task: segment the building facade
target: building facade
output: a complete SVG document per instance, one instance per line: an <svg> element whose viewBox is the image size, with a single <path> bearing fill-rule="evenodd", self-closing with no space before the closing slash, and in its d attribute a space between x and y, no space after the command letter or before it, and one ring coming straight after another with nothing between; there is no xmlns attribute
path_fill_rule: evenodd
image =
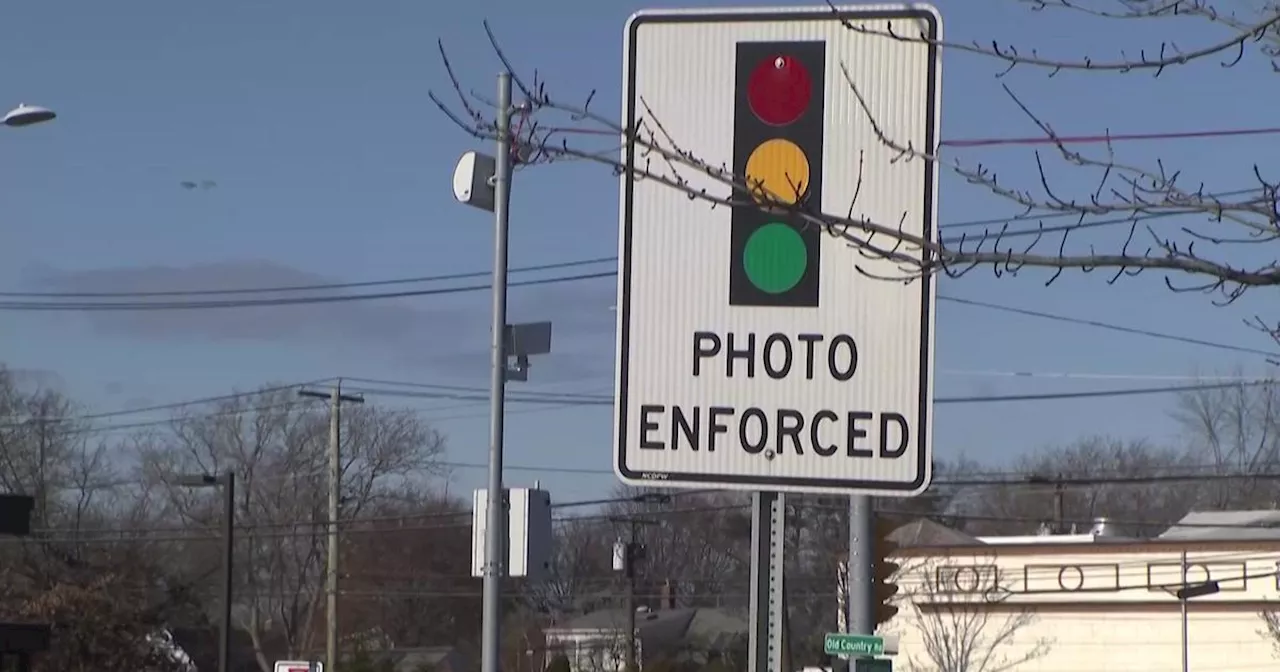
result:
<svg viewBox="0 0 1280 672"><path fill-rule="evenodd" d="M1280 608L1280 538L1237 539L1171 535L1155 540L1137 540L1092 534L980 539L956 545L903 548L898 555L899 614L880 631L900 636L900 652L895 658L895 669L937 672L1049 672L1089 670L1112 672L1169 672L1183 669L1185 612L1187 669L1219 672L1280 670L1280 642L1268 629L1267 613Z"/></svg>

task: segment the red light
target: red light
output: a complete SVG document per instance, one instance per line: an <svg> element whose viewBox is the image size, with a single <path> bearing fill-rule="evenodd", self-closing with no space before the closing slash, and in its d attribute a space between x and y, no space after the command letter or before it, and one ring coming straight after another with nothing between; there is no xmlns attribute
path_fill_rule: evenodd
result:
<svg viewBox="0 0 1280 672"><path fill-rule="evenodd" d="M778 55L764 60L756 66L749 78L747 86L747 98L752 111L766 124L781 126L795 122L805 111L809 105L812 91L812 82L809 74L802 64L792 57Z"/></svg>

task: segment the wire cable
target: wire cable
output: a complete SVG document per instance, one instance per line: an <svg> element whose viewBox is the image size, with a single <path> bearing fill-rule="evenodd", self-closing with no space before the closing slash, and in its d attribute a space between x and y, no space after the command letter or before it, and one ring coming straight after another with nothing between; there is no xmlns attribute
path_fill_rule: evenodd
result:
<svg viewBox="0 0 1280 672"><path fill-rule="evenodd" d="M476 271L424 276L348 282L223 289L207 289L148 291L94 292L28 292L0 291L0 297L19 298L128 298L224 295L246 295L250 294L353 289L371 287L429 283L492 276L491 271ZM616 255L598 258L573 260L511 268L509 273L522 273L560 269L616 262Z"/></svg>
<svg viewBox="0 0 1280 672"><path fill-rule="evenodd" d="M1057 401L1155 395L1221 389L1234 389L1270 385L1276 382L1270 379L1168 386L1090 390L1070 392L939 397L934 400L935 405ZM559 408L596 407L613 406L614 400L608 395L567 397L553 395L548 397L528 396L511 396L508 400L514 403L535 405L541 408L527 410L554 410ZM49 430L64 435L89 435L170 425L176 421L172 418L163 419L74 427L55 426ZM365 390L365 395L458 400L482 404L490 399L483 393L422 393L394 390ZM202 419L233 416L245 411L263 411L286 406L278 404L254 409L233 409L192 416L187 419ZM443 418L432 418L429 414L440 409L402 409L425 415L428 421L438 421ZM12 429L30 425L29 421L0 425L0 429ZM77 418L63 418L61 422L72 425ZM127 413L133 409L112 412L118 415ZM184 402L174 402L173 407L182 407Z"/></svg>
<svg viewBox="0 0 1280 672"><path fill-rule="evenodd" d="M1161 474L1106 477L1068 477L1051 481L1067 487L1096 487L1108 485L1151 485L1192 482L1280 481L1280 473L1236 473L1232 474ZM412 529L448 529L470 525L471 511L427 511L416 513L361 517L336 521L342 527L415 521L467 520L437 525L366 529L370 533ZM96 534L134 535L149 533L206 532L216 539L218 526L167 525L83 530L79 535ZM1032 474L1022 474L1020 478L979 479L973 478L936 479L932 487L1044 487L1039 483L1029 480ZM696 514L744 509L749 503L743 501L729 504L710 504L681 508L647 508L643 511L630 514L636 516ZM574 508L644 504L635 496L552 502L551 509L557 511ZM316 528L321 531L329 525L327 519L313 519L238 525L236 529L285 531L300 528ZM742 497L745 492L703 488L663 492L672 501L692 497ZM1043 516L1020 516L955 513L954 517L972 521L1036 523L1043 522ZM1188 529L1256 529L1254 523L1181 523L1176 526ZM597 513L556 518L557 523L614 521L620 517L613 513ZM847 512L847 505L833 505L821 503L834 496L816 495L813 501L798 503L803 508ZM1142 527L1171 526L1170 522L1109 518L1115 524ZM881 505L877 510L883 513L912 516L923 515L918 511ZM60 534L74 531L66 528L46 528L32 531L38 534ZM1064 519L1064 524L1093 525L1093 519Z"/></svg>
<svg viewBox="0 0 1280 672"><path fill-rule="evenodd" d="M455 287L359 294L260 299L147 302L56 302L16 301L0 302L0 310L13 311L73 311L77 312L221 309L326 304L453 294L491 289L491 285L486 283ZM529 280L508 282L508 287L538 286L612 277L616 277L617 271L607 271Z"/></svg>
<svg viewBox="0 0 1280 672"><path fill-rule="evenodd" d="M180 302L90 302L86 303L58 302L0 302L0 311L123 311L220 309L336 303L369 300L442 295L490 290L492 284L485 283L466 286L378 293L250 300L227 300ZM1074 324L1183 343L1274 358L1280 357L1280 353L1150 330L1067 316L946 295L938 295L937 300ZM618 274L615 270L532 280L510 282L508 286L515 287L545 285L613 277Z"/></svg>
<svg viewBox="0 0 1280 672"><path fill-rule="evenodd" d="M243 288L139 291L83 292L34 292L0 291L0 297L38 299L183 297L188 296L248 295L253 294L355 289L372 287L430 283L491 276L490 270L433 275L375 280ZM1165 211L1154 213L1137 213L1121 217L1072 223L1067 225L1015 230L989 234L1007 238L1132 223L1181 215L1196 214L1199 210L1188 208L1182 211ZM952 222L940 224L939 229L953 229L997 226L1015 222L1028 222L1067 218L1079 219L1079 213L1054 211L1042 213L1022 213L1012 216ZM599 257L509 268L509 273L525 273L618 262L618 256ZM1215 194L1219 198L1250 193L1257 189L1244 189ZM399 297L399 293L362 295L368 300ZM948 244L961 242L960 236L942 240Z"/></svg>

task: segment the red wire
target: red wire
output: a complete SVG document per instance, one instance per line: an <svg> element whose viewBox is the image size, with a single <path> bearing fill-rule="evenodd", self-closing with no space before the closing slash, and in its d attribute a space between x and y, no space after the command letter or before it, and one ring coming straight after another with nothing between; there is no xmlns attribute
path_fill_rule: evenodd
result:
<svg viewBox="0 0 1280 672"><path fill-rule="evenodd" d="M1159 133L1089 135L1079 136L1057 136L1053 137L1043 136L1012 138L998 138L943 140L939 145L951 147L970 147L1006 145L1069 144L1100 143L1128 141L1200 138L1273 134L1280 133L1280 127L1268 128L1211 130Z"/></svg>
<svg viewBox="0 0 1280 672"><path fill-rule="evenodd" d="M961 148L1006 145L1036 145L1100 143L1151 140L1187 139L1275 134L1280 133L1280 127L1264 127L1266 128L1208 130L1158 133L1114 134L1070 136L1040 136L1005 138L987 138L944 140L939 143L943 147ZM545 130L563 133L591 134L617 136L616 132L593 129L563 128L550 128Z"/></svg>

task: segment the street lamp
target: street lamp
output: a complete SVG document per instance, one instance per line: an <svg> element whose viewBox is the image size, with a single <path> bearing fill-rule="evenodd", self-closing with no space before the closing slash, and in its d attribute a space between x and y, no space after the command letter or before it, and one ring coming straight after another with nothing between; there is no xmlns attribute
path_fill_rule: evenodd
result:
<svg viewBox="0 0 1280 672"><path fill-rule="evenodd" d="M199 488L222 486L224 499L223 534L224 552L222 566L222 609L220 631L219 662L218 667L219 672L229 672L231 645L232 619L232 577L234 538L233 534L235 513L234 507L235 497L235 473L229 470L218 476L206 474L177 476L173 481L176 485Z"/></svg>
<svg viewBox="0 0 1280 672"><path fill-rule="evenodd" d="M1181 644L1182 672L1189 672L1189 636L1188 601L1195 598L1213 595L1220 592L1220 584L1214 580L1192 583L1188 581L1188 552L1184 549L1181 554L1181 583L1172 586L1163 587L1165 591L1179 600L1181 621Z"/></svg>
<svg viewBox="0 0 1280 672"><path fill-rule="evenodd" d="M0 122L9 127L22 127L50 121L56 118L56 113L50 109L38 106L22 104L6 113Z"/></svg>

